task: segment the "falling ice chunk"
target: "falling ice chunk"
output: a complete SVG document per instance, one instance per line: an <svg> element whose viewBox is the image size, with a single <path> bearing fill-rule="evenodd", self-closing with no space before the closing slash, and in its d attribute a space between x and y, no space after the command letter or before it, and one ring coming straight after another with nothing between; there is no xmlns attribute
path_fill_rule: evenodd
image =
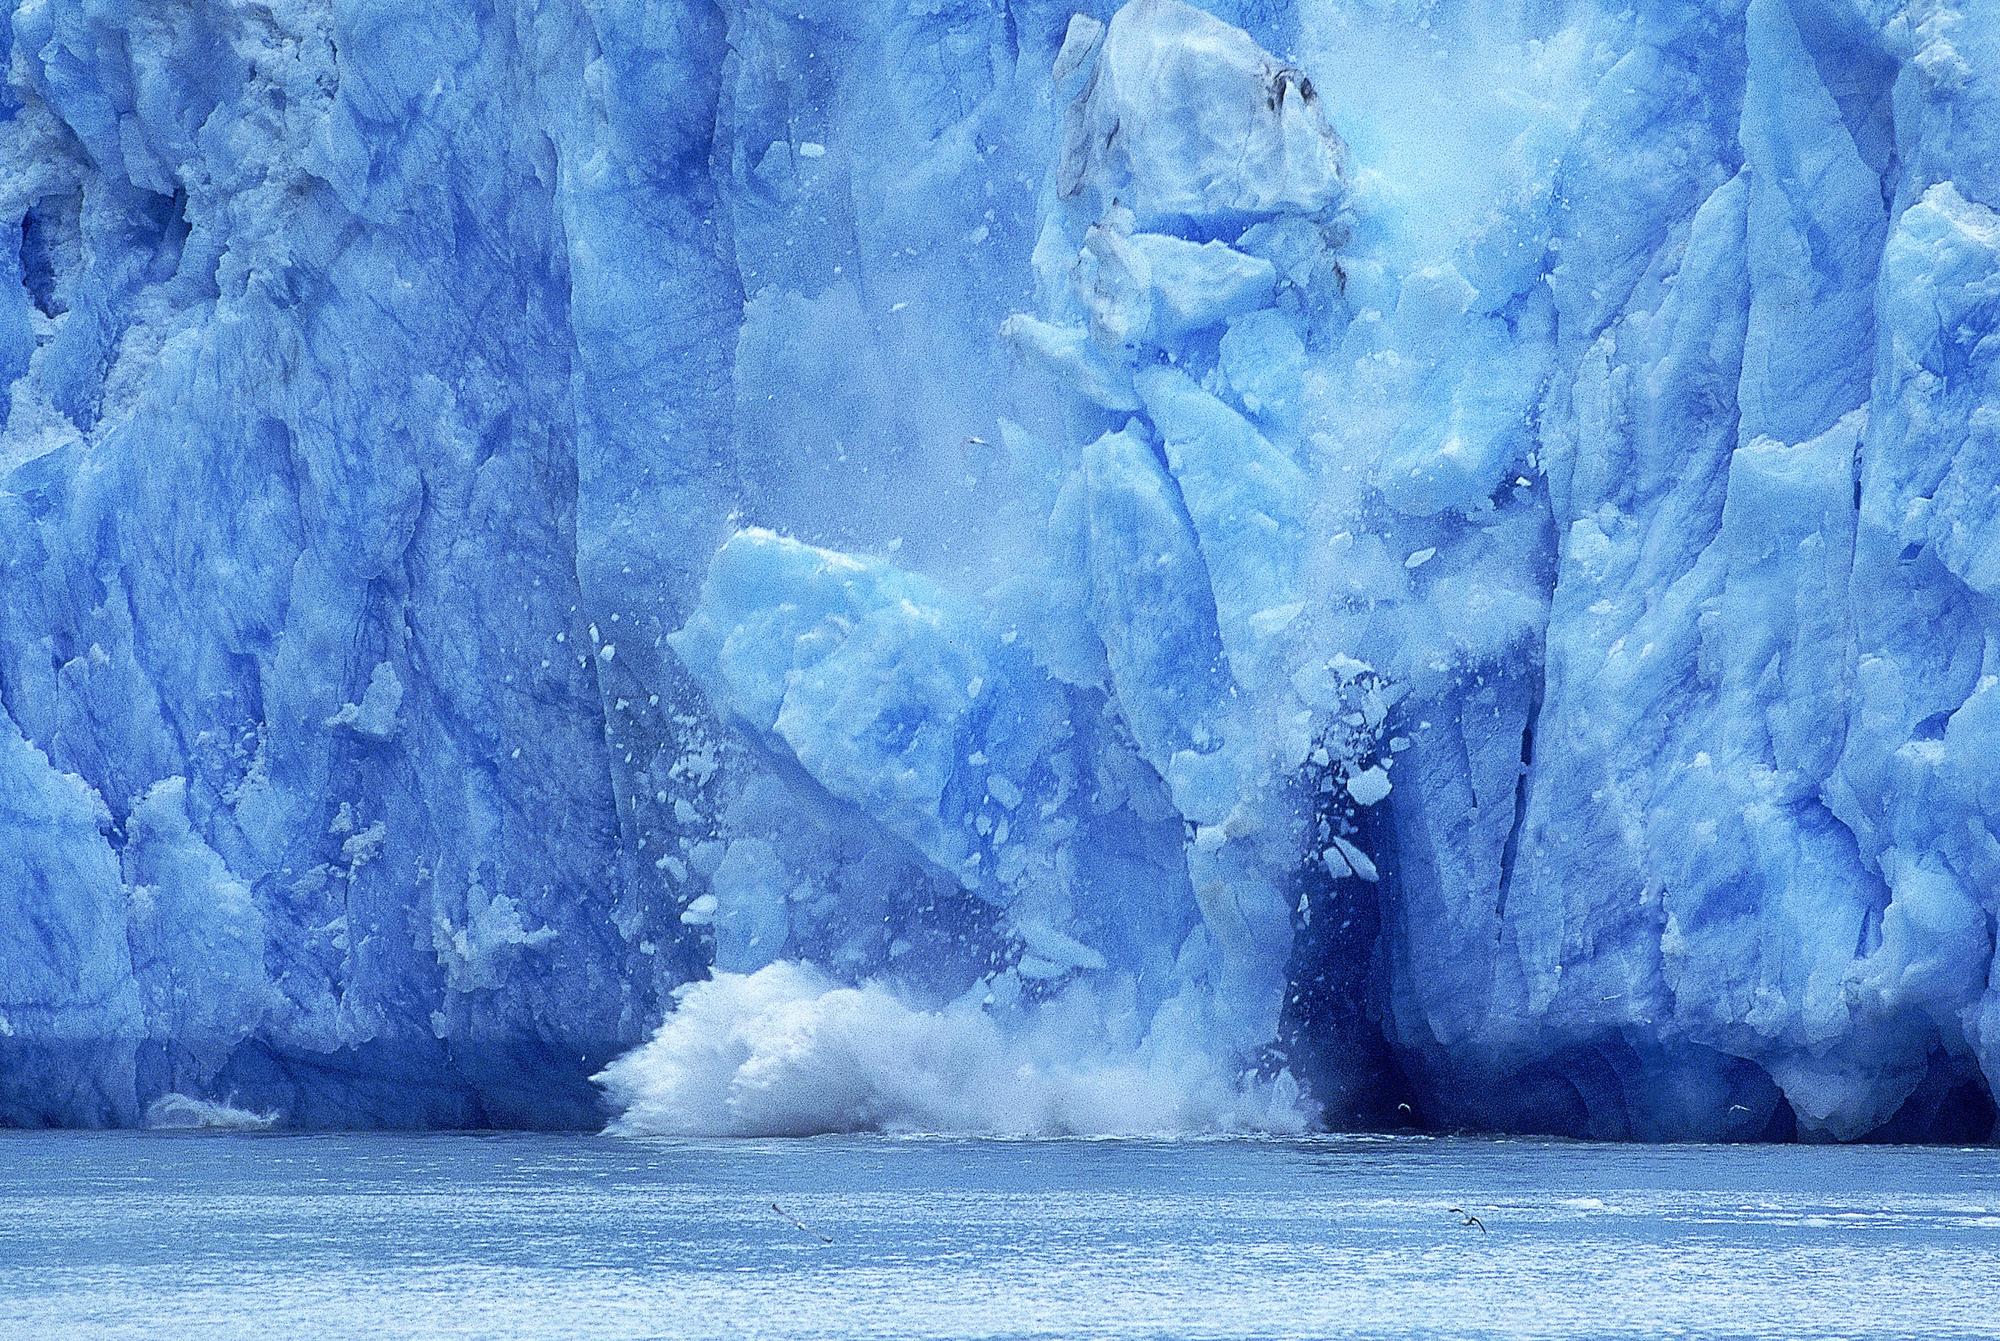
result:
<svg viewBox="0 0 2000 1341"><path fill-rule="evenodd" d="M1351 774L1346 781L1346 789L1358 805L1367 806L1374 805L1388 796L1392 788L1387 772L1378 765Z"/></svg>
<svg viewBox="0 0 2000 1341"><path fill-rule="evenodd" d="M1353 875L1373 884L1379 879L1378 870L1371 860L1350 842L1335 835L1331 840L1332 845L1321 854L1330 875L1337 880Z"/></svg>

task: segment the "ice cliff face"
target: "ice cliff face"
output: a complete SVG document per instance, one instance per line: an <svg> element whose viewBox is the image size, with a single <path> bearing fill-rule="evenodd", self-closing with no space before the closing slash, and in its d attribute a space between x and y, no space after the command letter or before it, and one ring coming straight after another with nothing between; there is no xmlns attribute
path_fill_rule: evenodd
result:
<svg viewBox="0 0 2000 1341"><path fill-rule="evenodd" d="M631 1130L809 1131L847 1125L1090 1131L1398 1121L1632 1137L1987 1137L2000 1065L2000 773L2000 529L2000 11L1942 0L1478 6L1437 3L932 3L181 4L21 0L0 35L0 381L0 1119L138 1123L157 1100L316 1125L598 1122L597 1074Z"/></svg>

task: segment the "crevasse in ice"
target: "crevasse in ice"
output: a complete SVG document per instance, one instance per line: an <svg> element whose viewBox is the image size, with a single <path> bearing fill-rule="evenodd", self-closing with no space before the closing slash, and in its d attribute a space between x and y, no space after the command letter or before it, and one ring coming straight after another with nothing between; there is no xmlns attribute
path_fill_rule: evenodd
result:
<svg viewBox="0 0 2000 1341"><path fill-rule="evenodd" d="M2000 13L1948 0L1509 5L1374 0L889 3L194 4L19 0L0 29L0 239L0 949L0 1116L11 1122L142 1123L158 1101L308 1124L589 1124L609 1113L627 1130L1179 1130L1395 1122L1615 1136L1987 1137L2000 1062L1994 532L2000 312Z"/></svg>

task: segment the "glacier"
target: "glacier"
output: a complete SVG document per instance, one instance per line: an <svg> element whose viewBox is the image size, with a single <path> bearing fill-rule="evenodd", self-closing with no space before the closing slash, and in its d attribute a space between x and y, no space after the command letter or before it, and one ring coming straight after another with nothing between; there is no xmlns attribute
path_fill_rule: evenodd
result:
<svg viewBox="0 0 2000 1341"><path fill-rule="evenodd" d="M2000 11L1977 0L791 0L554 0L508 6L376 0L7 0L0 60L0 763L0 1125L574 1126L744 1135L866 1129L1108 1133L1410 1126L1633 1139L1992 1139L2000 1031Z"/></svg>

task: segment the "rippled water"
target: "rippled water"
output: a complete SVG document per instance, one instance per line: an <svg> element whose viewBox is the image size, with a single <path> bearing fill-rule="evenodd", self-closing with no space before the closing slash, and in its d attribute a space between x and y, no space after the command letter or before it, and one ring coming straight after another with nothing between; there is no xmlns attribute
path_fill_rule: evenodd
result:
<svg viewBox="0 0 2000 1341"><path fill-rule="evenodd" d="M2000 1336L2000 1150L1607 1146L1429 1139L1058 1143L908 1139L707 1142L535 1136L0 1134L0 1332L11 1337L419 1338L1308 1337ZM1488 1233L1463 1223L1451 1205L1482 1217Z"/></svg>

